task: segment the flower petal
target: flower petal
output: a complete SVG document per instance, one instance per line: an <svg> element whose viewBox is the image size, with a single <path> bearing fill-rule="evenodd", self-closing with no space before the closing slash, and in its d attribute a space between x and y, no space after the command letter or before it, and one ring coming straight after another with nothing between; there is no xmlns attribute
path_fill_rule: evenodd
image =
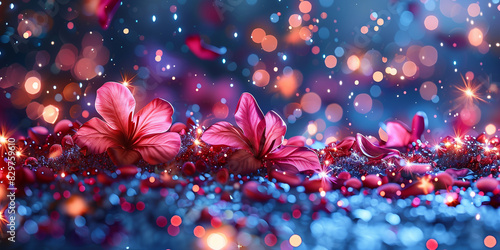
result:
<svg viewBox="0 0 500 250"><path fill-rule="evenodd" d="M237 174L249 174L254 172L258 170L258 169L262 167L262 164L261 160L256 159L254 155L250 152L246 150L242 149L238 150L228 158L228 168L233 172Z"/></svg>
<svg viewBox="0 0 500 250"><path fill-rule="evenodd" d="M96 13L99 20L99 24L103 29L107 29L108 28L111 21L119 6L120 6L121 0L99 0L97 8Z"/></svg>
<svg viewBox="0 0 500 250"><path fill-rule="evenodd" d="M336 149L345 151L349 151L353 146L356 140L354 137L349 136L345 138L342 141L338 142L337 143L335 146Z"/></svg>
<svg viewBox="0 0 500 250"><path fill-rule="evenodd" d="M205 60L214 60L220 56L224 54L225 54L227 49L225 47L219 48L210 45L203 42L203 41L199 35L193 35L186 38L185 42L187 46L193 54L194 54L199 58Z"/></svg>
<svg viewBox="0 0 500 250"><path fill-rule="evenodd" d="M251 94L247 93L243 93L239 101L235 115L235 119L237 124L242 130L244 134L248 139L250 143L250 146L254 149L254 153L258 152L260 144L266 124L260 121L264 121L264 116L257 103L255 99Z"/></svg>
<svg viewBox="0 0 500 250"><path fill-rule="evenodd" d="M265 122L266 126L265 133L265 142L263 146L260 150L260 154L263 156L270 152L274 150L282 144L284 137L286 133L286 125L282 119L277 113L273 111L269 111L265 116Z"/></svg>
<svg viewBox="0 0 500 250"><path fill-rule="evenodd" d="M394 154L399 155L399 151L398 150L379 147L373 144L366 138L362 135L358 133L356 139L357 146L358 146L360 151L366 156L370 158L374 158L379 159L383 158L389 155Z"/></svg>
<svg viewBox="0 0 500 250"><path fill-rule="evenodd" d="M132 94L128 88L121 84L114 82L107 82L102 87L97 90L97 95L95 103L95 107L99 114L101 115L111 128L121 131L126 134L129 133L129 127L131 122L130 118L130 114L134 111L136 103Z"/></svg>
<svg viewBox="0 0 500 250"><path fill-rule="evenodd" d="M420 111L418 112L417 112L413 118L412 123L411 140L414 141L421 139L423 133L427 125L428 121L427 116L424 112Z"/></svg>
<svg viewBox="0 0 500 250"><path fill-rule="evenodd" d="M271 160L277 165L279 170L289 171L294 169L301 171L320 169L320 163L317 154L313 151L305 147L286 146L282 146L267 156L267 159Z"/></svg>
<svg viewBox="0 0 500 250"><path fill-rule="evenodd" d="M103 121L98 118L93 118L87 122L76 132L74 140L77 145L82 148L86 146L90 152L95 153L103 153L107 148L111 147L118 146L117 138L120 136L120 132L112 129Z"/></svg>
<svg viewBox="0 0 500 250"><path fill-rule="evenodd" d="M130 165L135 163L141 159L141 154L138 152L134 150L130 150L124 149L121 147L111 147L109 148L108 148L107 152L109 156L115 165L118 166Z"/></svg>
<svg viewBox="0 0 500 250"><path fill-rule="evenodd" d="M176 156L179 151L181 144L181 142L179 134L174 132L167 132L165 133L155 134L140 138L133 147L133 149L139 152L144 160L149 163L153 165L166 162L172 159Z"/></svg>
<svg viewBox="0 0 500 250"><path fill-rule="evenodd" d="M291 146L297 146L301 147L305 146L306 138L303 136L295 136L286 140L286 145Z"/></svg>
<svg viewBox="0 0 500 250"><path fill-rule="evenodd" d="M411 135L406 125L398 121L392 121L387 123L386 127L386 131L388 138L386 144L387 147L405 147L409 144L411 139Z"/></svg>
<svg viewBox="0 0 500 250"><path fill-rule="evenodd" d="M209 127L203 134L201 138L206 143L213 145L221 145L238 148L239 149L245 149L251 151L251 146L250 148L249 142L243 134L240 128L235 127L231 124L223 121L224 122L219 122Z"/></svg>
<svg viewBox="0 0 500 250"><path fill-rule="evenodd" d="M174 111L172 105L168 102L160 98L156 98L143 108L135 115L134 120L138 119L137 128L135 136L137 138L148 135L160 133L165 132L169 129L172 123L172 116Z"/></svg>

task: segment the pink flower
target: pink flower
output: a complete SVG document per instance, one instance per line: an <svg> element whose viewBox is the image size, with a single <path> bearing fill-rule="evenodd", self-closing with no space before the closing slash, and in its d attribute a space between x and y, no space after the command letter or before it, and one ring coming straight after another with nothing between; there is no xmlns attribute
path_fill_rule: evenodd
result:
<svg viewBox="0 0 500 250"><path fill-rule="evenodd" d="M102 153L106 151L116 165L123 165L132 164L138 161L141 157L150 164L157 164L165 162L175 157L179 150L181 143L179 134L172 132L165 132L170 128L172 121L171 117L173 113L173 109L170 103L160 98L155 99L134 115L135 104L135 100L129 89L121 84L114 82L107 82L102 87L97 90L97 95L95 105L97 112L104 118L105 122L98 118L93 118L86 122L77 132L75 136L75 143L81 147L86 147L92 153Z"/></svg>
<svg viewBox="0 0 500 250"><path fill-rule="evenodd" d="M281 146L286 132L286 125L279 115L273 111L269 112L264 116L253 96L248 93L243 93L239 101L235 117L238 128L227 122L218 122L207 129L202 136L201 139L207 143L213 145L220 145L232 147L239 149L228 159L228 167L236 173L247 174L255 171L263 166L263 161L269 164L273 164L275 168L288 172L292 172L319 169L320 165L318 157L316 153L306 147L288 146Z"/></svg>
<svg viewBox="0 0 500 250"><path fill-rule="evenodd" d="M410 130L407 125L403 123L398 121L394 121L388 122L385 129L388 137L388 139L385 146L390 147L406 147L411 143L421 139L423 133L427 125L427 115L423 112L417 112L413 118L412 123L412 127Z"/></svg>

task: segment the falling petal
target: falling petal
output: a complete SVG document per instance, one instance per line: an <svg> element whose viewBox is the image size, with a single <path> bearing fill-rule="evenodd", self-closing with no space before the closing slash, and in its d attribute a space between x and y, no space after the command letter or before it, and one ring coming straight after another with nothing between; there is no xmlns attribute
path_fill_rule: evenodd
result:
<svg viewBox="0 0 500 250"><path fill-rule="evenodd" d="M188 37L187 37L185 42L189 49L199 58L205 60L213 60L217 58L221 55L225 54L227 49L224 47L218 48L207 44L203 42L203 41L199 35L193 35Z"/></svg>

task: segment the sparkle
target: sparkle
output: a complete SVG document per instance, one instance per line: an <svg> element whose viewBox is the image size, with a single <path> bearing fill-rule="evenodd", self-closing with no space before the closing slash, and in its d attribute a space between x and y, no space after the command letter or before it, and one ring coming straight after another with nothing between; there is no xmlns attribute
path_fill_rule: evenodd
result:
<svg viewBox="0 0 500 250"><path fill-rule="evenodd" d="M473 85L470 80L466 80L462 75L462 78L464 86L462 87L456 87L463 95L456 100L465 105L469 105L477 101L478 101L487 102L479 96L478 91L480 89L481 85L477 85L477 86Z"/></svg>
<svg viewBox="0 0 500 250"><path fill-rule="evenodd" d="M425 194L426 194L430 193L433 189L433 185L430 181L431 176L429 175L419 179L420 183L419 185L418 183L418 187L422 189Z"/></svg>

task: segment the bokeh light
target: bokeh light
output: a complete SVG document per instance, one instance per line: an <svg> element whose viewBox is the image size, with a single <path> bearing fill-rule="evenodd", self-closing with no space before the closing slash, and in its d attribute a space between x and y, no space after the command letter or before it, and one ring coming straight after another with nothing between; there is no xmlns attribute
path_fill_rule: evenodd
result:
<svg viewBox="0 0 500 250"><path fill-rule="evenodd" d="M26 92L32 95L38 94L40 92L41 88L41 82L39 78L34 76L27 78L25 82L25 86Z"/></svg>
<svg viewBox="0 0 500 250"><path fill-rule="evenodd" d="M299 235L295 234L293 235L289 238L289 242L291 246L296 247L300 246L302 243L302 239Z"/></svg>
<svg viewBox="0 0 500 250"><path fill-rule="evenodd" d="M430 15L426 17L424 21L425 28L432 31L433 30L437 29L439 24L439 20L436 16L432 15Z"/></svg>
<svg viewBox="0 0 500 250"><path fill-rule="evenodd" d="M497 130L495 125L493 124L489 124L485 127L485 131L488 135L492 135L495 134Z"/></svg>
<svg viewBox="0 0 500 250"><path fill-rule="evenodd" d="M308 113L315 113L319 111L320 110L322 101L320 96L317 94L313 92L312 92L304 94L304 95L301 99L300 105L301 104L303 110Z"/></svg>
<svg viewBox="0 0 500 250"><path fill-rule="evenodd" d="M422 84L420 87L420 94L423 99L429 101L436 95L438 90L436 85L433 82L427 81L423 83Z"/></svg>
<svg viewBox="0 0 500 250"><path fill-rule="evenodd" d="M483 32L478 28L474 28L472 29L471 29L468 35L468 39L471 45L476 46L476 47L481 45L483 41Z"/></svg>
<svg viewBox="0 0 500 250"><path fill-rule="evenodd" d="M222 249L226 246L228 242L226 237L224 234L220 233L211 233L207 238L207 246L214 250L218 250Z"/></svg>
<svg viewBox="0 0 500 250"><path fill-rule="evenodd" d="M255 71L252 78L253 81L256 86L261 87L267 86L270 80L270 76L268 72L265 70L261 69L256 71Z"/></svg>
<svg viewBox="0 0 500 250"><path fill-rule="evenodd" d="M337 64L337 59L336 57L332 55L328 55L325 59L325 64L327 68L334 68Z"/></svg>
<svg viewBox="0 0 500 250"><path fill-rule="evenodd" d="M327 106L325 110L325 115L327 119L328 120L332 122L339 122L343 115L343 111L342 107L339 104L333 103Z"/></svg>
<svg viewBox="0 0 500 250"><path fill-rule="evenodd" d="M497 242L495 237L491 235L489 235L485 237L484 241L484 245L489 248L492 248L496 246Z"/></svg>
<svg viewBox="0 0 500 250"><path fill-rule="evenodd" d="M49 105L45 107L43 111L43 119L47 122L53 124L57 121L59 114L59 109L56 107L52 105Z"/></svg>
<svg viewBox="0 0 500 250"><path fill-rule="evenodd" d="M357 112L362 114L366 114L367 113L371 110L373 102L371 97L367 94L364 93L357 95L354 100L354 107Z"/></svg>

